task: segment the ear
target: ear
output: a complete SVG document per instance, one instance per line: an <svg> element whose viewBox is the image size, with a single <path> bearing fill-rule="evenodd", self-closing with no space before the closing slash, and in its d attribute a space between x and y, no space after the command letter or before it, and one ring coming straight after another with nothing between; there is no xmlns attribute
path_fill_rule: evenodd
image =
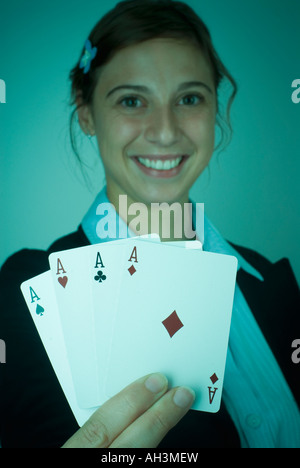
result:
<svg viewBox="0 0 300 468"><path fill-rule="evenodd" d="M84 133L88 135L95 135L94 122L92 114L90 105L86 104L83 100L81 95L81 91L77 95L76 100L76 104L78 108L77 111L79 124Z"/></svg>

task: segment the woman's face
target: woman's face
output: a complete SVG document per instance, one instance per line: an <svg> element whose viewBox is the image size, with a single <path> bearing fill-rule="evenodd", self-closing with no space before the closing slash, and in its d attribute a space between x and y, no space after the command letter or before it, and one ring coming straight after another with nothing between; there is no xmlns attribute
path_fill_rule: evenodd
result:
<svg viewBox="0 0 300 468"><path fill-rule="evenodd" d="M116 53L107 65L102 68L95 91L92 106L82 111L86 113L89 130L96 135L106 175L108 197L112 203L117 203L119 194L126 194L130 202L188 202L188 194L192 185L208 164L213 152L216 111L216 96L211 69L200 49L191 42L160 38L143 42L123 49Z"/></svg>

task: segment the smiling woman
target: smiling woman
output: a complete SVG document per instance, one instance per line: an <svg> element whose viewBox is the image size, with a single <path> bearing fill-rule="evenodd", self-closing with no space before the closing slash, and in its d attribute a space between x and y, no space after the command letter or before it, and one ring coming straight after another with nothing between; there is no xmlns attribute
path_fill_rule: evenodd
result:
<svg viewBox="0 0 300 468"><path fill-rule="evenodd" d="M105 171L107 186L107 195L114 205L118 206L119 196L124 193L128 194L129 203L142 202L148 204L159 201L189 203L189 189L207 165L212 155L214 147L214 133L216 114L216 94L210 66L200 49L188 40L156 38L120 49L101 70L91 104L80 105L78 112L80 125L85 132L96 136Z"/></svg>
<svg viewBox="0 0 300 468"><path fill-rule="evenodd" d="M136 210L146 207L146 218L152 211L147 209L157 203L157 209L171 217L172 206L176 204L184 214L183 224L192 220L194 238L203 240L202 234L194 220L196 204L190 201L190 188L208 165L215 149L215 127L220 125L223 146L227 130L231 132L229 111L238 87L215 51L209 31L197 14L184 3L170 0L127 0L119 3L94 26L71 73L71 104L74 105L70 121L71 144L79 160L73 129L77 118L83 133L96 138L107 182L88 210L77 231L54 242L47 251L25 249L7 259L0 272L1 287L0 331L9 352L7 363L0 367L0 428L3 447L158 447L160 448L214 447L300 447L299 374L291 358L291 342L299 329L299 290L287 259L272 263L254 251L226 241L205 215L202 259L206 256L236 257L238 265L221 406L217 413L191 410L196 392L185 386L168 389L167 378L160 372L142 377L100 406L80 429L64 395L20 294L20 285L48 269L48 255L120 238L120 233L105 240L97 234L99 207L104 209L108 224L113 219L115 224L133 226L130 208L124 216L121 209L120 200ZM146 316L152 316L161 305L155 286L162 286L168 292L168 299L179 294L183 309L186 308L192 313L192 323L202 316L205 324L211 317L203 307L202 296L187 307L186 301L190 283L184 282L185 270L173 268L180 285L175 293L171 277L170 259L163 264L168 268L156 284L142 277L140 296L156 298L150 313L142 315L147 306L138 302L138 321L146 323ZM220 372L209 373L206 394L211 405L216 394L221 395ZM204 366L203 353L195 353L186 363L180 353L178 366L189 368L192 359L196 371L192 371L198 387L199 374ZM225 80L232 84L226 115L221 115L219 105L220 86ZM215 340L210 340L212 360L220 346L218 328L225 313L218 314L216 325L209 328ZM215 266L208 287L202 289L223 301L220 308L225 309L224 298L216 293L217 277L223 272ZM142 364L145 336L141 333L130 345ZM108 284L108 276L98 252L96 282ZM75 299L62 311L74 320L74 309L86 321L87 311L76 308ZM81 375L94 367L88 359L82 359L79 378L82 387L87 381ZM193 342L205 342L202 328L195 325ZM175 311L170 316L178 329L187 329ZM170 233L166 240L186 241L187 235ZM157 346L156 337L147 328L148 347ZM190 268L196 292L201 281L194 268ZM63 288L70 282L59 258L64 277L58 281ZM126 346L121 345L124 356L129 339L127 330L120 330ZM145 224L145 233L153 233L151 220ZM109 313L104 317L109 322L113 315L109 296ZM113 251L119 252L118 243L109 244ZM38 308L32 314L51 318L51 314L39 314ZM65 330L73 330L74 324L70 319ZM97 382L104 392L103 374ZM225 278L220 287L228 294ZM180 351L184 357L191 342ZM136 271L132 264L128 270L132 276ZM58 332L56 327L52 342L56 343ZM125 306L128 317L134 308ZM77 352L79 344L77 341L71 350ZM135 262L138 258L136 247L133 249ZM120 361L121 352L113 350ZM187 257L187 250L181 250L181 255ZM118 295L119 283L112 295ZM72 408L82 410L76 402ZM51 306L55 312L55 296ZM193 208L185 211L186 203ZM170 247L158 244L162 250ZM179 246L191 247L185 242Z"/></svg>
<svg viewBox="0 0 300 468"><path fill-rule="evenodd" d="M106 178L107 196L119 213L119 196L126 192L129 204L140 202L147 204L164 201L170 203L188 203L190 187L207 166L215 148L215 126L219 125L223 138L230 127L229 111L237 88L235 82L215 51L208 30L200 18L185 3L162 1L155 2L155 11L151 0L138 5L136 2L121 2L97 23L87 41L88 47L83 50L77 64L70 73L72 85L72 104L77 104L71 115L70 130L73 149L79 159L73 130L74 118L78 116L81 128L87 134L96 136ZM232 88L225 118L220 115L217 96L219 87L224 78L230 81ZM83 59L88 57L89 73L82 73ZM90 52L93 47L94 53L93 58Z"/></svg>

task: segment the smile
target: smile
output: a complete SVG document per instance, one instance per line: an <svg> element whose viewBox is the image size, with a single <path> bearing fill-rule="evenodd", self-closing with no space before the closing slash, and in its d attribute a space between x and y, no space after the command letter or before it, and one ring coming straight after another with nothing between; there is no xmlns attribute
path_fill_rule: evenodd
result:
<svg viewBox="0 0 300 468"><path fill-rule="evenodd" d="M138 158L138 161L145 166L149 168L149 167L157 170L163 170L161 171L169 170L178 166L184 157L182 156L175 159L169 160L171 159L163 160L159 159L153 160L142 158Z"/></svg>
<svg viewBox="0 0 300 468"><path fill-rule="evenodd" d="M166 178L173 177L177 175L181 170L185 162L189 157L186 155L179 156L177 155L160 155L158 156L146 156L148 157L135 156L132 158L133 160L143 173L151 177Z"/></svg>

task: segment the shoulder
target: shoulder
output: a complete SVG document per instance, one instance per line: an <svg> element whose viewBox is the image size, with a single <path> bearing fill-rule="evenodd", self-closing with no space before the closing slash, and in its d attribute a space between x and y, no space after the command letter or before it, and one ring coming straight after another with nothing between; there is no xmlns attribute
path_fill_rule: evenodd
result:
<svg viewBox="0 0 300 468"><path fill-rule="evenodd" d="M73 233L56 240L47 250L29 249L23 249L10 256L3 265L0 271L0 324L1 338L5 343L7 352L5 365L0 366L0 436L4 447L26 446L33 447L58 446L79 428L70 409L46 352L28 309L20 288L21 284L25 281L49 270L48 256L52 251L71 248L82 245L83 240L80 234ZM47 421L47 424L41 425L41 421ZM17 426L18 431L11 430Z"/></svg>
<svg viewBox="0 0 300 468"><path fill-rule="evenodd" d="M294 289L299 289L297 283L295 276L288 258L282 258L275 262L272 262L260 253L252 249L229 242L236 251L251 265L262 275L264 279L273 278L276 276L283 276L286 280L288 277L288 281Z"/></svg>
<svg viewBox="0 0 300 468"><path fill-rule="evenodd" d="M237 279L238 283L242 289L247 295L247 299L253 304L257 302L263 310L268 310L272 304L273 312L281 306L282 309L292 309L295 313L300 307L300 297L299 286L288 258L282 258L275 262L271 262L266 257L254 250L240 246L231 243L234 249L251 265L261 274L264 280L262 282L254 276L246 272L242 269L238 270Z"/></svg>
<svg viewBox="0 0 300 468"><path fill-rule="evenodd" d="M229 243L244 259L262 274L268 271L268 269L272 267L272 262L270 261L264 256L258 252L252 249L229 242Z"/></svg>
<svg viewBox="0 0 300 468"><path fill-rule="evenodd" d="M47 255L50 255L50 253L68 249L77 248L85 246L90 244L90 243L85 235L81 225L80 225L76 231L60 238L51 244L47 252Z"/></svg>
<svg viewBox="0 0 300 468"><path fill-rule="evenodd" d="M10 296L11 299L16 299L15 292L16 294L16 288L20 287L21 283L48 270L49 269L48 258L46 251L33 249L22 249L9 257L2 266L0 272L0 294L1 298Z"/></svg>
<svg viewBox="0 0 300 468"><path fill-rule="evenodd" d="M42 273L49 269L48 257L52 252L69 249L80 247L86 245L89 243L80 225L78 230L70 234L63 236L52 243L47 250L33 249L23 249L9 256L2 266L0 272L1 282L5 279L14 282L19 279L24 280Z"/></svg>

